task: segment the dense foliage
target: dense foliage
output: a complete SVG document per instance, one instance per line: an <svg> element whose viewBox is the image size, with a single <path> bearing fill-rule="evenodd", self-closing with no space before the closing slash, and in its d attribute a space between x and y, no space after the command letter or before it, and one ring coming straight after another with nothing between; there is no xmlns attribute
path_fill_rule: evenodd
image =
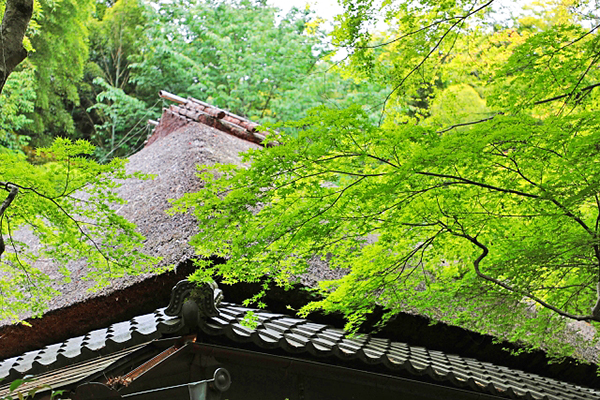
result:
<svg viewBox="0 0 600 400"><path fill-rule="evenodd" d="M303 115L309 108L328 100L338 105L347 104L358 97L382 98L382 86L363 85L335 74L324 74L329 65L318 61L328 52L323 33L307 11L294 11L280 20L276 20L276 10L262 2L238 1L226 2L214 1L180 2L150 6L138 0L120 0L113 2L83 0L49 1L10 0L0 2L0 12L26 2L33 7L31 15L19 21L25 37L3 36L3 40L14 39L30 54L14 66L0 96L0 189L2 193L0 215L0 291L0 319L17 317L27 310L40 313L49 298L57 293L51 287L52 279L69 279L68 261L87 262L90 277L102 285L109 278L138 272L149 266L150 260L137 251L142 239L130 224L117 215L111 206L122 201L116 197L114 180L126 177L123 160L112 158L133 153L143 146L148 133L146 120L158 116L157 91L164 88L183 96L194 96L262 121L276 121ZM53 259L61 265L61 274L36 269L44 259Z"/></svg>
<svg viewBox="0 0 600 400"><path fill-rule="evenodd" d="M327 102L342 108L356 101L376 105L384 99L386 86L373 83L358 83L337 73L330 73L331 64L323 60L331 51L319 22L309 11L295 10L279 19L275 9L262 2L201 0L172 2L151 6L139 0L119 0L115 2L80 0L57 2L37 0L25 42L30 51L29 57L16 71L28 71L26 75L14 75L12 80L32 89L35 96L1 98L3 108L19 111L24 120L11 122L3 130L10 131L11 142L6 144L33 153L32 148L49 145L56 136L90 140L96 147L95 157L104 162L115 156L126 156L140 149L148 135L146 120L159 117L161 109L157 94L160 89L185 97L191 96L260 122L272 122L303 117L308 109Z"/></svg>
<svg viewBox="0 0 600 400"><path fill-rule="evenodd" d="M25 316L42 314L50 298L60 293L55 289L57 281L69 281L73 265L78 265L78 279L91 279L101 288L113 278L148 270L157 260L140 252L143 237L135 231L135 226L117 214L114 206L124 202L116 195L119 180L143 176L138 174L130 175L125 172L125 160L115 159L101 165L91 158L94 148L88 141L55 138L50 146L33 151L27 145L30 139L29 134L50 127L70 132L73 124L64 106L78 103L77 83L82 74L84 62L87 58L86 23L93 6L88 2L37 2L26 0L10 0L0 5L3 14L0 47L3 56L0 62L0 191L4 194L0 205L0 320L19 320ZM110 107L96 106L115 120L121 116ZM98 101L120 99L106 86L106 93Z"/></svg>
<svg viewBox="0 0 600 400"><path fill-rule="evenodd" d="M561 356L574 351L560 343L560 334L570 320L600 321L597 287L600 277L600 185L597 155L600 144L600 117L598 113L598 63L600 59L597 11L577 2L548 3L516 19L499 22L489 2L453 1L384 2L380 8L366 1L343 1L346 9L334 34L335 41L351 53L342 68L355 79L390 83L392 87L379 121L374 124L360 104L342 111L319 107L300 121L287 123L298 135L271 135L281 145L249 153L250 168L223 166L202 174L207 188L176 203L179 210L193 207L202 230L193 241L201 256L217 255L228 258L224 265L203 264L195 279L219 276L227 282L256 281L266 275L273 284L287 286L307 271L313 257L325 258L332 267L346 272L342 279L320 283L323 299L304 307L305 312L320 309L345 313L352 329L377 305L383 305L392 313L409 310L537 347L541 345ZM373 33L368 24L379 13L391 28L382 34Z"/></svg>
<svg viewBox="0 0 600 400"><path fill-rule="evenodd" d="M141 46L140 53L131 57L131 80L136 83L139 95L148 103L153 102L159 89L185 96L191 96L261 123L297 119L305 115L307 110L328 101L341 106L353 104L345 96L361 96L362 102L375 104L382 99L385 85L359 84L327 71L332 65L323 61L331 51L325 40L325 36L311 12L292 9L289 14L277 19L276 9L260 1L212 1L193 2L183 1L171 3L148 15L150 21L156 21L148 31L150 39Z"/></svg>
<svg viewBox="0 0 600 400"><path fill-rule="evenodd" d="M115 200L99 170L121 177L120 160L101 166L75 154L92 151L88 144L64 142L53 147L57 160L32 167L19 152L34 154L25 144L46 144L59 135L90 140L98 147L93 155L103 162L135 152L146 140L145 119L159 115L156 92L162 88L181 96L192 96L264 123L286 122L269 139L280 145L249 153L250 168L224 166L202 173L206 190L187 196L175 205L180 211L193 208L202 229L193 242L201 256L224 256L228 262L218 265L203 264L195 279L219 276L226 282L268 280L275 285L290 286L318 256L345 273L339 281L321 282L321 299L302 310L343 311L353 329L379 304L393 313L409 310L565 355L574 351L563 346L559 336L570 321L600 322L597 285L600 280L600 181L596 155L600 146L597 85L600 56L597 9L577 0L547 1L510 15L498 13L494 1L403 1L341 0L345 8L329 38L340 51L334 59L331 44L310 12L295 10L280 20L264 1L232 0L177 1L149 6L138 0L92 3L88 0L38 1L25 42L31 56L14 71L0 98L1 179L7 192L20 187L19 197L2 213L3 236L19 224L30 223L45 244L44 255L72 243L74 250L58 259L76 259L96 242L72 242L90 228L90 239L106 230L125 247L107 258L120 259L140 238L124 239L118 232L134 233L129 225L117 218L117 227L66 225L64 237L60 233L72 214L114 222L108 208L84 209L63 185L87 188L87 182L100 185L101 204ZM1 259L6 268L23 265L22 285L31 276L46 277L7 255ZM107 262L99 251L97 262Z"/></svg>
<svg viewBox="0 0 600 400"><path fill-rule="evenodd" d="M49 299L57 293L51 284L58 273L40 269L49 259L57 264L59 279L70 280L69 261L84 262L87 279L93 279L101 286L107 283L110 278L139 273L149 268L156 260L140 253L143 237L135 231L135 226L117 214L113 205L124 203L116 194L117 180L133 177L125 173L125 160L114 159L109 163L101 165L89 158L94 148L85 141L72 142L66 139L57 139L50 148L38 149L38 154L48 161L40 165L34 165L28 162L23 155L8 151L0 151L0 190L6 194L0 206L0 319L18 319L25 312L41 313Z"/></svg>

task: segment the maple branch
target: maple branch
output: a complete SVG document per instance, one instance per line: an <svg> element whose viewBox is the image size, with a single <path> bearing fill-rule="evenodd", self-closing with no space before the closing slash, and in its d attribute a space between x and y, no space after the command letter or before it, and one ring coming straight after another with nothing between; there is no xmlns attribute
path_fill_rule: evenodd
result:
<svg viewBox="0 0 600 400"><path fill-rule="evenodd" d="M539 304L544 307L553 311L560 315L574 320L583 321L591 321L591 320L600 322L600 315L597 309L600 303L600 284L597 286L599 287L598 294L599 298L597 303L594 307L591 315L576 315L562 310L550 304L538 297L529 293L514 287L493 277L482 272L480 268L480 263L489 253L489 249L485 245L478 241L477 237L471 236L465 233L461 233L454 231L446 225L442 224L451 234L466 239L473 244L481 249L482 253L478 257L473 263L475 272L479 277L505 289L511 292L519 294Z"/></svg>
<svg viewBox="0 0 600 400"><path fill-rule="evenodd" d="M0 220L1 222L4 216L4 213L8 208L17 195L19 190L18 187L9 183L0 182L3 184L5 190L9 192L8 196L5 199L0 206ZM4 253L5 249L5 245L1 230L1 223L0 226L0 257Z"/></svg>
<svg viewBox="0 0 600 400"><path fill-rule="evenodd" d="M588 92L597 87L600 86L600 83L596 83L583 88L582 88L577 92L572 91L569 93L542 100L532 103L535 105L539 105L569 97L575 96L578 97L582 96L583 92Z"/></svg>
<svg viewBox="0 0 600 400"><path fill-rule="evenodd" d="M422 171L418 171L414 174L443 178L448 179L453 179L457 181L476 186L489 189L494 191L512 194L537 199L542 198L538 195L516 190L502 188L484 183L475 181L458 176L454 175L434 173Z"/></svg>
<svg viewBox="0 0 600 400"><path fill-rule="evenodd" d="M4 187L8 191L10 190L8 197L3 202L0 206L0 218L2 218L5 210L7 209L18 193L19 189L32 192L38 196L49 201L69 219L73 222L80 233L84 237L92 244L105 261L109 271L111 270L110 263L110 259L102 250L99 245L82 227L82 223L69 214L61 204L55 200L62 196L50 197L36 190L35 188L22 186L11 182L4 182L0 181L0 187ZM0 257L3 252L5 247L0 230Z"/></svg>
<svg viewBox="0 0 600 400"><path fill-rule="evenodd" d="M489 121L493 119L497 116L500 115L504 115L504 113L503 112L499 112L489 117L474 121L473 121L462 123L455 124L442 130L438 131L435 132L439 134L449 131L458 127L473 125Z"/></svg>
<svg viewBox="0 0 600 400"><path fill-rule="evenodd" d="M385 111L386 106L392 95L403 85L406 80L424 64L435 51L443 42L446 37L451 33L454 28L471 16L484 9L492 4L494 0L491 0L476 9L472 9L466 14L458 18L458 20L451 25L442 35L435 44L420 62L405 75L402 79L392 90L387 96L383 102L383 109L381 114L380 123L381 125L381 120Z"/></svg>
<svg viewBox="0 0 600 400"><path fill-rule="evenodd" d="M577 99L581 99L584 95L588 93L593 89L600 86L600 83L596 83L582 88L576 92L572 91L569 93L538 101L533 103L533 105L539 105L559 100L566 98L574 97ZM492 120L499 115L504 115L504 112L499 112L491 116L478 120L477 120L456 124L435 132L439 134L447 132L458 127L474 125Z"/></svg>

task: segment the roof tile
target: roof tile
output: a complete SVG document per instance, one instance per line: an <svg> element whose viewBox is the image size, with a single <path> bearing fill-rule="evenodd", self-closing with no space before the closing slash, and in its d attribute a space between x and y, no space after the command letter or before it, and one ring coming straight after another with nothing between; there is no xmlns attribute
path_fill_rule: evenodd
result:
<svg viewBox="0 0 600 400"><path fill-rule="evenodd" d="M42 350L34 350L36 351L27 352L17 359L17 363L14 364L13 368L20 372L25 372L31 369L33 363L35 359Z"/></svg>
<svg viewBox="0 0 600 400"><path fill-rule="evenodd" d="M330 335L328 335L324 332L320 332L316 336L312 338L311 343L332 350L333 347L336 346L339 341L339 339Z"/></svg>
<svg viewBox="0 0 600 400"><path fill-rule="evenodd" d="M356 353L363 347L359 344L352 340L344 338L338 343L338 347L343 350L347 353Z"/></svg>
<svg viewBox="0 0 600 400"><path fill-rule="evenodd" d="M274 321L264 323L263 326L269 330L277 332L281 334L285 333L288 329L289 328L284 325L279 324L277 320L272 320Z"/></svg>
<svg viewBox="0 0 600 400"><path fill-rule="evenodd" d="M128 326L120 326L118 330L117 330L112 334L110 336L110 340L111 340L116 343L125 343L131 340L133 327L129 324L126 325Z"/></svg>
<svg viewBox="0 0 600 400"><path fill-rule="evenodd" d="M293 333L287 333L283 335L287 343L296 348L301 349L305 349L308 344L310 343L310 339L304 336Z"/></svg>
<svg viewBox="0 0 600 400"><path fill-rule="evenodd" d="M13 358L6 359L0 362L0 378L3 378L9 376L10 372L10 371L17 362L18 358L20 357L11 357Z"/></svg>
<svg viewBox="0 0 600 400"><path fill-rule="evenodd" d="M62 344L58 351L58 352L62 354L68 358L73 358L77 356L81 353L82 346L85 339L84 335L69 339Z"/></svg>
<svg viewBox="0 0 600 400"><path fill-rule="evenodd" d="M404 370L410 374L430 376L437 380L446 381L459 387L467 386L477 391L518 399L547 400L588 400L600 398L600 391L579 386L472 359L366 335L349 336L343 331L297 318L250 309L227 303L223 303L219 309L220 314L203 322L200 330L211 335L224 335L237 342L253 342L264 348L279 348L294 353L307 351L314 355L336 356L342 359L358 358L370 364L380 363L393 370ZM104 354L124 347L131 346L159 337L181 321L177 318L164 315L164 308L152 313L135 317L131 320L112 325L108 328L95 330L81 336L9 359L0 361L0 378L13 378L26 373L34 373L44 366L60 366L77 361L89 360L100 351ZM257 326L253 329L240 324L246 313L251 310L257 318Z"/></svg>
<svg viewBox="0 0 600 400"><path fill-rule="evenodd" d="M232 329L234 333L242 337L250 337L254 331L254 329L249 328L238 323L236 323L232 325Z"/></svg>
<svg viewBox="0 0 600 400"><path fill-rule="evenodd" d="M264 328L266 329L261 329L257 331L258 333L258 337L266 344L277 344L282 337L278 332L268 329Z"/></svg>

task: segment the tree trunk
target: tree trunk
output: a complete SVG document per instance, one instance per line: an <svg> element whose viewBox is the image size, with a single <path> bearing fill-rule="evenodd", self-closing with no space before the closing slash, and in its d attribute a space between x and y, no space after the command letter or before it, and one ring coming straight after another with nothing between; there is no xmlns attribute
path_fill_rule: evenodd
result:
<svg viewBox="0 0 600 400"><path fill-rule="evenodd" d="M7 0L0 32L0 92L1 92L8 77L15 67L27 57L27 52L23 46L23 39L33 11L33 0Z"/></svg>

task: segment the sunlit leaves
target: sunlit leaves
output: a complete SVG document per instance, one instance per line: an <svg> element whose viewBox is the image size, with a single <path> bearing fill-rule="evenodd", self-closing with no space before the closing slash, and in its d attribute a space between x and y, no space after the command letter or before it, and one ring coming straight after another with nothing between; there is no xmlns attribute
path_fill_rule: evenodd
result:
<svg viewBox="0 0 600 400"><path fill-rule="evenodd" d="M91 160L89 156L95 148L85 141L72 142L66 139L56 139L50 147L37 150L46 162L41 165L31 165L20 155L10 152L0 153L0 180L4 189L7 182L19 188L18 195L0 218L1 232L7 249L0 258L0 291L0 316L4 319L17 319L25 312L42 313L50 298L58 294L52 285L54 281L69 277L69 270L65 267L71 262L85 264L86 278L95 280L98 288L105 285L110 279L147 270L155 260L142 254L140 250L143 237L135 231L135 226L116 213L114 205L124 203L116 194L117 181L132 177L124 172L124 160L114 159L109 163L102 165Z"/></svg>
<svg viewBox="0 0 600 400"><path fill-rule="evenodd" d="M394 28L377 36L365 28L379 8L370 2L346 2L346 12L336 32L338 43L354 47L349 61L341 66L345 74L359 80L390 81L393 91L380 124L375 124L359 106L345 110L316 109L301 121L286 124L296 135L273 134L280 145L250 154L251 167L204 172L205 190L185 197L176 204L184 209L193 208L202 229L193 242L201 256L216 254L228 258L224 265L202 265L202 276L220 275L226 282L266 280L284 286L311 272L310 261L317 257L346 273L342 279L321 282L322 299L305 307L303 313L319 309L343 312L354 329L376 305L386 306L390 313L409 310L536 347L542 346L556 355L570 354L574 349L561 343L558 334L569 318L591 320L590 309L595 304L600 268L598 230L600 171L597 159L600 125L595 88L597 33L562 18L560 23L504 27L486 22L484 4L454 2L384 3L383 8Z"/></svg>

